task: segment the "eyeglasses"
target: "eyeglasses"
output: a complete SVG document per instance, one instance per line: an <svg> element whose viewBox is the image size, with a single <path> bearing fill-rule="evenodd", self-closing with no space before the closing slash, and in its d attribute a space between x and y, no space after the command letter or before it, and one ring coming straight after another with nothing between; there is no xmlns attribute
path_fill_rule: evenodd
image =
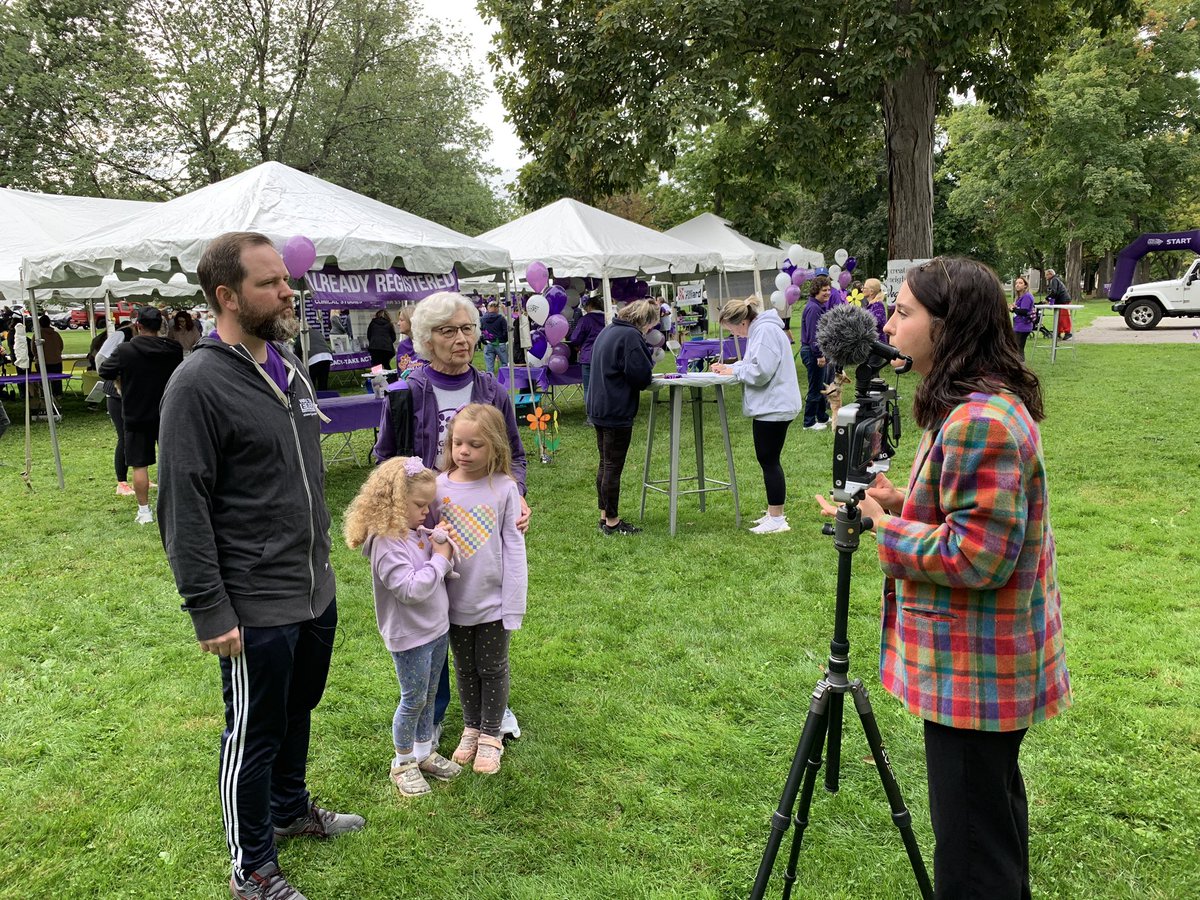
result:
<svg viewBox="0 0 1200 900"><path fill-rule="evenodd" d="M453 339L459 333L466 337L470 337L474 335L476 329L475 325L470 323L459 326L449 325L433 328L432 331L445 339Z"/></svg>

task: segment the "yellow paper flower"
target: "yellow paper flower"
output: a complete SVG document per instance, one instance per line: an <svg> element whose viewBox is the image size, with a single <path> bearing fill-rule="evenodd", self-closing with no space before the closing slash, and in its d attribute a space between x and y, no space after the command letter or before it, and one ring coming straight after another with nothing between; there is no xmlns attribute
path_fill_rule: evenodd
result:
<svg viewBox="0 0 1200 900"><path fill-rule="evenodd" d="M527 414L526 418L529 423L530 430L535 430L545 431L550 420L550 415L543 412L542 407L537 406L533 414Z"/></svg>

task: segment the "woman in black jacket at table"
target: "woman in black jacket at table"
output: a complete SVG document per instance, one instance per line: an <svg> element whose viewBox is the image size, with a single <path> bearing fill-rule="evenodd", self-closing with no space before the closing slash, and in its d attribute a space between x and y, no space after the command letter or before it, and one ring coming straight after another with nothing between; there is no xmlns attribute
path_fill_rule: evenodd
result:
<svg viewBox="0 0 1200 900"><path fill-rule="evenodd" d="M586 407L588 419L595 427L599 458L596 485L601 518L598 529L605 535L637 533L641 530L621 520L618 511L621 476L631 439L633 422L638 412L640 393L651 384L653 365L649 347L644 336L660 322L658 304L648 301L635 301L624 306L613 321L599 333L592 348Z"/></svg>
<svg viewBox="0 0 1200 900"><path fill-rule="evenodd" d="M367 330L368 349L372 358L372 365L379 365L386 369L390 368L394 356L397 339L396 329L390 318L386 309L380 309L370 321Z"/></svg>

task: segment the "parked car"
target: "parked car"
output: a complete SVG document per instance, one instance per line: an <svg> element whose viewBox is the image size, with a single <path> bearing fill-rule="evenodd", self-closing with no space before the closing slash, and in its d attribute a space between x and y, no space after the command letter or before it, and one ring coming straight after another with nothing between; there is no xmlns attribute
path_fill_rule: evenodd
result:
<svg viewBox="0 0 1200 900"><path fill-rule="evenodd" d="M127 300L119 300L110 304L110 308L114 321L118 327L126 321L132 322L136 318L138 307ZM89 328L87 308L77 308L70 311L68 327L72 329ZM102 328L106 326L106 322L103 304L94 304L92 310L96 328Z"/></svg>

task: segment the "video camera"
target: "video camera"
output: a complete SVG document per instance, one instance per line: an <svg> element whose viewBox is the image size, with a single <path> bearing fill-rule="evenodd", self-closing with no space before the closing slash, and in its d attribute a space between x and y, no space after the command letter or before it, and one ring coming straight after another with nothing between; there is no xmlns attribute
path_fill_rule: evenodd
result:
<svg viewBox="0 0 1200 900"><path fill-rule="evenodd" d="M823 316L818 327L818 341L826 356L843 366L856 365L856 401L839 409L834 425L833 498L841 503L859 499L878 474L888 471L902 433L897 391L880 378L881 369L895 359L905 359L905 366L893 370L898 374L907 373L913 361L877 338L875 319L870 313L857 307L847 305L835 307Z"/></svg>

